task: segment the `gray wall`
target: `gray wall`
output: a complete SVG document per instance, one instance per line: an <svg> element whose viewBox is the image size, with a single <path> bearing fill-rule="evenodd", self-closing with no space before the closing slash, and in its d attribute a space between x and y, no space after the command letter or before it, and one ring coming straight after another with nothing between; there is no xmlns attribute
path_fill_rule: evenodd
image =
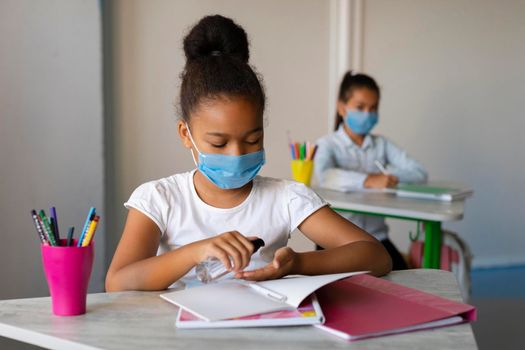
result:
<svg viewBox="0 0 525 350"><path fill-rule="evenodd" d="M38 238L29 215L30 210L43 208L48 212L51 205L57 206L62 236L68 226L74 226L80 232L89 206L94 205L103 214L103 165L100 14L97 1L66 0L58 1L1 0L0 5L0 219L2 226L0 254L0 299L17 298L48 295L42 269ZM96 260L91 282L91 291L101 291L104 271L104 220L103 216L96 243Z"/></svg>
<svg viewBox="0 0 525 350"><path fill-rule="evenodd" d="M470 184L476 191L474 197L468 201L465 220L445 226L457 231L467 239L475 255L475 262L478 266L496 264L525 263L524 247L525 189L525 139L522 134L525 127L523 96L525 89L525 1L457 0L426 1L412 0L374 0L365 2L364 70L377 78L384 91L380 109L381 121L377 130L392 138L425 164L429 171L431 179L452 179Z"/></svg>

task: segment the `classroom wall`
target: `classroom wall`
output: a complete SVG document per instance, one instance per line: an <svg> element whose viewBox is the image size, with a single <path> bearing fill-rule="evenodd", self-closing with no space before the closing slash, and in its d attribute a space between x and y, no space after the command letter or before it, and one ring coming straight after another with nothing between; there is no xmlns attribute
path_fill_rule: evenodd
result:
<svg viewBox="0 0 525 350"><path fill-rule="evenodd" d="M525 215L524 190L520 185L525 170L523 157L518 156L525 148L524 141L518 134L524 125L518 101L525 74L521 64L525 55L522 14L524 3L519 1L492 2L487 0L399 1L366 0L358 2L364 9L362 18L362 68L377 78L382 88L381 121L376 131L387 135L426 165L433 180L450 179L470 184L477 193L467 203L464 220L444 226L460 233L470 244L477 266L525 262L520 247L524 245L520 219ZM186 29L205 14L220 13L235 18L248 32L252 45L252 62L263 75L269 98L266 146L269 157L262 175L289 177L285 130L290 129L295 137L312 140L327 132L333 118L329 110L332 73L330 69L334 22L333 9L347 1L248 1L232 0L187 2L158 0L149 2L137 1L117 1L111 4L111 23L105 32L110 32L112 44L106 54L110 55L112 84L110 93L112 106L106 149L114 154L106 161L106 177L109 236L108 262L119 239L126 213L121 205L139 183L193 168L190 153L181 146L176 131L175 101L179 85L179 75L184 64L181 41ZM405 250L409 246L407 231L416 229L414 224L390 220L393 241ZM296 246L304 250L312 246L302 240ZM301 20L290 21L298 16L299 7Z"/></svg>
<svg viewBox="0 0 525 350"><path fill-rule="evenodd" d="M412 0L365 0L364 20L364 71L374 76L382 87L381 118L377 131L386 135L405 148L428 168L431 180L448 179L460 181L471 185L475 191L475 196L467 201L464 221L444 225L458 232L468 241L475 258L474 265L483 266L517 263L525 263L524 246L525 189L523 185L525 176L525 139L522 135L525 125L523 106L523 96L525 81L525 39L525 1L457 0L425 1ZM392 222L395 238L408 245L404 232L414 227Z"/></svg>
<svg viewBox="0 0 525 350"><path fill-rule="evenodd" d="M100 16L97 1L65 0L50 0L43 2L24 0L1 0L0 5L0 219L2 226L0 254L0 299L31 297L49 295L42 271L39 241L30 217L30 210L44 208L49 213L49 206L56 205L63 236L68 226L75 226L77 231L81 230L90 205L94 205L103 213L103 165ZM96 260L91 282L91 291L101 291L104 271L104 238L96 241ZM104 218L97 234L103 236Z"/></svg>
<svg viewBox="0 0 525 350"><path fill-rule="evenodd" d="M231 17L245 28L251 42L251 62L263 76L268 98L266 137L267 163L260 174L270 176L290 178L286 130L291 130L294 137L304 140L314 140L327 132L329 52L329 2L296 0L282 1L205 0L197 1L158 1L115 1L110 11L113 22L110 28L112 40L113 114L112 134L114 157L108 166L114 175L114 193L109 196L107 205L114 213L109 231L114 241L109 244L114 248L120 236L126 212L122 204L138 185L146 181L193 169L194 165L189 151L182 146L177 133L174 103L178 94L179 76L184 64L182 38L190 27L205 15L217 13ZM311 244L294 235L294 246L301 250L313 248Z"/></svg>

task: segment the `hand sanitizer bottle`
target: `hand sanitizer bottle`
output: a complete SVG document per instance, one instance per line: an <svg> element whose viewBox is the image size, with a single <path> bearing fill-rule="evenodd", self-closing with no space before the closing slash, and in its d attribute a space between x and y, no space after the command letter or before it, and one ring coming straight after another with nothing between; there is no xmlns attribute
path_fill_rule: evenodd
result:
<svg viewBox="0 0 525 350"><path fill-rule="evenodd" d="M210 257L195 266L196 274L198 280L206 284L211 282L223 276L229 272L220 260L214 257ZM251 241L254 246L254 250L252 254L258 251L258 249L264 246L265 244L263 240L259 238Z"/></svg>

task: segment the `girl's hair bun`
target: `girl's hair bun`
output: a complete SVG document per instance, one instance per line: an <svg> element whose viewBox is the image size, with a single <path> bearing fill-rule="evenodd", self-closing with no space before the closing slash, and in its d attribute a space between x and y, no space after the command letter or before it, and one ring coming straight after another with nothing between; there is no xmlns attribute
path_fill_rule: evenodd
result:
<svg viewBox="0 0 525 350"><path fill-rule="evenodd" d="M184 39L183 45L186 58L188 62L208 57L221 56L227 56L236 58L248 64L249 57L249 46L246 32L231 19L218 15L203 17L191 30Z"/></svg>
<svg viewBox="0 0 525 350"><path fill-rule="evenodd" d="M184 39L183 46L187 61L181 76L182 81L180 91L180 112L183 119L187 121L205 99L212 99L223 96L230 97L241 97L250 101L256 108L258 114L262 119L266 100L263 86L257 74L248 62L249 58L249 46L246 31L231 19L218 15L203 17L189 32Z"/></svg>

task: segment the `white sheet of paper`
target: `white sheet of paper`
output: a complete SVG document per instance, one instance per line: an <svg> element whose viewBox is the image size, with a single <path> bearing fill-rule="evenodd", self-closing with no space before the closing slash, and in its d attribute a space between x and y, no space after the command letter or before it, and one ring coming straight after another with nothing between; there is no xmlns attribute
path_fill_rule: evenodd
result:
<svg viewBox="0 0 525 350"><path fill-rule="evenodd" d="M256 284L277 293L286 296L286 300L282 302L268 297L248 285L245 281L235 280L228 280L164 294L159 295L164 299L178 306L183 308L208 321L213 321L233 318L289 309L296 309L306 297L321 287L337 280L365 273L367 271L311 276L292 276L280 279L258 282Z"/></svg>
<svg viewBox="0 0 525 350"><path fill-rule="evenodd" d="M291 276L280 279L257 282L258 286L259 285L283 295L287 296L286 303L296 308L297 308L306 297L323 286L338 280L357 275L366 273L369 271L360 271L356 272L310 276Z"/></svg>
<svg viewBox="0 0 525 350"><path fill-rule="evenodd" d="M293 307L285 303L276 301L256 292L251 288L243 283L239 283L234 280L230 280L168 293L160 295L162 298L177 305L208 321L213 321L269 312L288 309L293 309Z"/></svg>

